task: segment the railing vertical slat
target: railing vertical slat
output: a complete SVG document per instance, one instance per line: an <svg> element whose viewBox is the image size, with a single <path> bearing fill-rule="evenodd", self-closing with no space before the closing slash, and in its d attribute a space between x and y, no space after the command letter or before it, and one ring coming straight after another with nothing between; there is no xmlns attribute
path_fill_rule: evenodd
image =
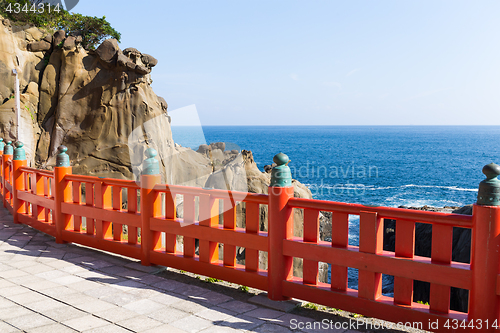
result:
<svg viewBox="0 0 500 333"><path fill-rule="evenodd" d="M43 182L43 178L40 174L36 173L34 173L30 176L32 176L32 193L38 196L43 196L43 189L44 185ZM34 204L32 206L32 217L33 217L38 221L45 221L44 216L45 218L45 209L43 206L39 206Z"/></svg>
<svg viewBox="0 0 500 333"><path fill-rule="evenodd" d="M138 204L137 201L137 190L133 188L128 188L127 193L127 211L130 213L136 213ZM128 239L128 243L131 244L137 244L138 236L138 227L128 226L127 233Z"/></svg>
<svg viewBox="0 0 500 333"><path fill-rule="evenodd" d="M90 207L94 206L95 201L94 188L94 184L86 181L85 186L85 198L86 206L90 206ZM95 229L95 220L87 217L86 220L86 233L89 235L94 235Z"/></svg>
<svg viewBox="0 0 500 333"><path fill-rule="evenodd" d="M342 248L347 248L348 244L349 222L349 215L345 213L332 212L332 246ZM340 266L331 264L331 290L345 291L347 288L348 275L348 271L347 267Z"/></svg>
<svg viewBox="0 0 500 333"><path fill-rule="evenodd" d="M303 238L304 242L308 242L317 244L319 237L319 216L320 210L306 209L304 211L304 219ZM308 284L317 285L318 281L318 262L304 259L303 262L303 283Z"/></svg>
<svg viewBox="0 0 500 333"><path fill-rule="evenodd" d="M118 186L113 186L112 189L112 206L113 210L118 211L122 210L122 188ZM123 225L118 223L115 221L113 221L113 239L116 241L121 241L123 238Z"/></svg>
<svg viewBox="0 0 500 333"><path fill-rule="evenodd" d="M51 197L50 188L50 178L46 177L43 177L43 194L45 198L53 198ZM53 214L50 209L44 209L44 217L45 221L49 222L52 224L54 224L54 219L51 218Z"/></svg>
<svg viewBox="0 0 500 333"><path fill-rule="evenodd" d="M165 214L166 219L170 219L175 220L176 218L176 194L172 192L165 192L165 208L166 216ZM166 233L165 239L166 243L165 250L169 253L175 253L177 250L177 238L175 234Z"/></svg>
<svg viewBox="0 0 500 333"><path fill-rule="evenodd" d="M431 258L433 262L443 264L450 264L452 257L452 246L453 228L454 227L436 224L432 226L432 247ZM445 313L449 313L450 301L450 286L440 285L431 283L430 290L430 309L433 311L437 311Z"/></svg>
<svg viewBox="0 0 500 333"><path fill-rule="evenodd" d="M195 221L195 196L190 194L185 194L184 196L183 215L185 224L193 224ZM189 257L195 257L195 239L191 237L183 237L184 256Z"/></svg>
<svg viewBox="0 0 500 333"><path fill-rule="evenodd" d="M12 160L13 155L8 155L4 154L3 157L3 200L4 198L3 204L6 209L10 202L11 198L11 194L7 189L6 184L11 182L10 181L10 176L11 178L9 163L8 165L8 161Z"/></svg>
<svg viewBox="0 0 500 333"><path fill-rule="evenodd" d="M236 223L236 203L229 200L224 200L224 212L223 217L224 229L234 230ZM224 244L223 251L223 262L225 266L234 267L236 259L236 247L232 245Z"/></svg>
<svg viewBox="0 0 500 333"><path fill-rule="evenodd" d="M3 149L0 149L0 196L2 203L4 199L4 178L3 171L4 173L3 160L4 160L3 153Z"/></svg>
<svg viewBox="0 0 500 333"><path fill-rule="evenodd" d="M111 187L105 184L101 181L95 183L95 207L101 209L109 209L112 207L111 200ZM104 221L100 219L96 219L95 223L96 231L96 236L101 239L112 239L112 226L110 221Z"/></svg>
<svg viewBox="0 0 500 333"><path fill-rule="evenodd" d="M73 203L76 204L80 204L81 202L81 182L72 181L73 197ZM81 230L82 218L83 217L74 215L74 231L80 232Z"/></svg>
<svg viewBox="0 0 500 333"><path fill-rule="evenodd" d="M199 216L200 226L211 227L218 227L219 213L219 203L218 199L214 199L209 195L199 195ZM199 240L199 253L200 261L204 262L213 263L218 261L218 257L219 253L218 248L219 244L217 242L213 242L206 240Z"/></svg>
<svg viewBox="0 0 500 333"><path fill-rule="evenodd" d="M245 215L246 227L246 233L257 234L259 230L260 206L258 203L246 202L246 211ZM259 251L254 249L246 248L245 251L245 266L246 270L251 271L258 271L259 267Z"/></svg>
<svg viewBox="0 0 500 333"><path fill-rule="evenodd" d="M366 212L362 211L360 214L359 251L367 253L378 254L382 252L383 248L383 224L382 219L378 217L376 212ZM359 270L358 275L358 297L375 300L381 296L382 290L382 274L378 272Z"/></svg>
<svg viewBox="0 0 500 333"><path fill-rule="evenodd" d="M415 222L406 220L396 220L396 226L395 257L414 258L415 238ZM394 302L398 304L411 305L413 298L413 280L411 279L394 276Z"/></svg>

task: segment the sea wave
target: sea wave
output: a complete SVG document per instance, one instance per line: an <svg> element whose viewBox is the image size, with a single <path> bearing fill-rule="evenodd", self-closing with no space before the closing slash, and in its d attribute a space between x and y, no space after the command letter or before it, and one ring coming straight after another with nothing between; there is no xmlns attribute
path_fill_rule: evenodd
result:
<svg viewBox="0 0 500 333"><path fill-rule="evenodd" d="M401 187L408 187L427 188L434 188L447 189L451 190L462 191L477 192L478 190L479 189L474 189L460 188L456 186L441 186L427 185L423 185L407 184L409 185L404 185Z"/></svg>
<svg viewBox="0 0 500 333"><path fill-rule="evenodd" d="M337 184L333 185L323 184L312 184L304 183L307 187L318 189L353 189L376 190L384 190L402 188L430 188L445 189L455 191L478 192L478 189L461 188L456 186L450 186L428 185L420 185L412 184L402 185L398 187L396 186L380 186L360 184L350 184L352 183L344 184Z"/></svg>

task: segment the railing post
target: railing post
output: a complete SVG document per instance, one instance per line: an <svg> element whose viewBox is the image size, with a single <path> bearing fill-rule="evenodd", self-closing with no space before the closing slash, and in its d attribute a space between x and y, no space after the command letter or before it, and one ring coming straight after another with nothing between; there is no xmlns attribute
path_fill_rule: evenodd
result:
<svg viewBox="0 0 500 333"><path fill-rule="evenodd" d="M271 183L269 187L269 208L268 231L268 297L272 300L285 300L290 298L283 296L283 281L289 279L293 276L293 257L283 256L283 240L290 239L293 235L293 209L288 206L288 200L294 196L294 189L291 182L291 174L290 169L287 165L290 160L286 154L278 153L273 160L277 165L273 169L271 175Z"/></svg>
<svg viewBox="0 0 500 333"><path fill-rule="evenodd" d="M72 168L70 165L69 157L66 153L67 147L60 145L58 149L59 153L56 158L56 166L54 169L54 181L55 185L54 198L54 210L53 215L56 231L56 243L64 243L63 238L63 230L68 229L71 219L71 215L62 213L62 209L61 204L64 202L71 202L71 189L69 183L70 182L64 179L67 174L72 174Z"/></svg>
<svg viewBox="0 0 500 333"><path fill-rule="evenodd" d="M500 180L497 178L500 174L500 166L492 163L483 167L483 172L487 178L480 183L479 187L477 204L473 208L472 251L471 261L472 279L472 287L470 292L469 313L469 320L474 321L474 326L481 321L483 325L483 331L496 331L492 325L499 326L500 298L499 272L500 258Z"/></svg>
<svg viewBox="0 0 500 333"><path fill-rule="evenodd" d="M151 265L150 256L150 252L161 246L161 242L160 233L153 232L150 228L150 218L159 216L161 212L160 194L153 189L155 185L161 183L161 177L159 173L159 161L154 157L158 154L153 148L149 148L144 152L147 157L143 163L143 169L141 177L140 202L141 228L141 264L147 266Z"/></svg>
<svg viewBox="0 0 500 333"><path fill-rule="evenodd" d="M3 138L0 138L0 196L3 203L3 188L4 184L3 179L3 154L5 143L3 142Z"/></svg>
<svg viewBox="0 0 500 333"><path fill-rule="evenodd" d="M19 223L19 213L23 214L26 213L26 206L18 197L18 191L25 191L25 178L20 168L27 165L26 155L23 146L22 142L18 141L14 150L13 161L12 160L13 170L13 181L12 185L13 207L13 219L14 223Z"/></svg>
<svg viewBox="0 0 500 333"><path fill-rule="evenodd" d="M9 170L8 161L12 160L13 154L13 148L11 145L12 141L7 141L7 143L4 148L3 156L2 161L2 170L3 180L2 178L3 186L3 205L6 209L8 202L8 192L6 186L5 186L9 179L10 175Z"/></svg>

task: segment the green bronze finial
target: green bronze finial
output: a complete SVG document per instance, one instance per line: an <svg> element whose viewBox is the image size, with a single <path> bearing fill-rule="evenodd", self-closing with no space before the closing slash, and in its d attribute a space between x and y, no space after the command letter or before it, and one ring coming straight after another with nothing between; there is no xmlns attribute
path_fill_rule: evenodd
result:
<svg viewBox="0 0 500 333"><path fill-rule="evenodd" d="M62 145L58 147L58 154L56 157L56 167L69 167L70 165L70 160L68 154L66 154L66 152L68 149L66 146Z"/></svg>
<svg viewBox="0 0 500 333"><path fill-rule="evenodd" d="M23 147L24 144L22 142L18 141L17 141L15 145L16 145L16 148L14 149L13 160L26 160L26 156L25 151Z"/></svg>
<svg viewBox="0 0 500 333"><path fill-rule="evenodd" d="M496 206L500 206L500 181L497 177L500 175L500 166L494 163L491 163L483 167L482 172L488 177L480 183L478 193L477 205Z"/></svg>
<svg viewBox="0 0 500 333"><path fill-rule="evenodd" d="M4 150L4 155L12 155L13 153L13 148L11 144L13 142L9 140L8 142L7 140L7 145L5 145Z"/></svg>
<svg viewBox="0 0 500 333"><path fill-rule="evenodd" d="M3 138L0 138L0 151L1 151L3 152L5 144L3 141Z"/></svg>
<svg viewBox="0 0 500 333"><path fill-rule="evenodd" d="M292 186L292 182L291 173L290 169L287 164L291 161L290 160L287 155L283 154L284 153L280 153L274 156L273 161L278 165L272 169L271 174L271 181L270 186L275 187L285 187Z"/></svg>
<svg viewBox="0 0 500 333"><path fill-rule="evenodd" d="M142 174L145 175L156 175L160 173L159 166L159 161L154 157L158 155L158 154L156 150L152 148L148 148L145 152L146 158L143 163L143 169Z"/></svg>

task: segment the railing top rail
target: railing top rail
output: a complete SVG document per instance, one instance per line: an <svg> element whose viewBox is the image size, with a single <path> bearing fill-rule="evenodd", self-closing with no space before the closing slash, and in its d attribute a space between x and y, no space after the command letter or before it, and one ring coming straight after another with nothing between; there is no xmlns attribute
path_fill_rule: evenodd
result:
<svg viewBox="0 0 500 333"><path fill-rule="evenodd" d="M99 178L99 181L101 181L106 185L110 185L123 187L135 189L140 189L140 185L135 181L129 180L116 179L106 178Z"/></svg>
<svg viewBox="0 0 500 333"><path fill-rule="evenodd" d="M106 185L117 186L136 189L140 189L140 185L138 185L135 181L129 180L118 179L108 178L104 178L93 176L89 176L70 174L65 175L65 180L79 182L96 183L101 182Z"/></svg>
<svg viewBox="0 0 500 333"><path fill-rule="evenodd" d="M230 191L218 189L208 189L195 187L176 185L172 185L162 184L154 186L154 190L160 192L172 192L176 194L208 195L218 199L228 199L236 201L252 202L262 204L268 204L269 200L268 195L264 194L251 193L235 191Z"/></svg>
<svg viewBox="0 0 500 333"><path fill-rule="evenodd" d="M20 167L20 171L27 173L33 173L41 175L47 177L54 177L54 175L53 171L44 170L23 166L24 167Z"/></svg>
<svg viewBox="0 0 500 333"><path fill-rule="evenodd" d="M472 216L466 215L438 212L432 212L379 206L367 206L359 204L345 203L321 200L315 200L300 198L290 198L289 205L294 208L311 209L317 209L325 211L333 211L343 213L359 215L361 211L377 212L379 217L400 220L409 220L418 222L442 224L458 227L472 228Z"/></svg>
<svg viewBox="0 0 500 333"><path fill-rule="evenodd" d="M64 177L65 180L70 181L85 182L92 183L103 180L101 178L94 176L90 176L71 174L66 174Z"/></svg>

